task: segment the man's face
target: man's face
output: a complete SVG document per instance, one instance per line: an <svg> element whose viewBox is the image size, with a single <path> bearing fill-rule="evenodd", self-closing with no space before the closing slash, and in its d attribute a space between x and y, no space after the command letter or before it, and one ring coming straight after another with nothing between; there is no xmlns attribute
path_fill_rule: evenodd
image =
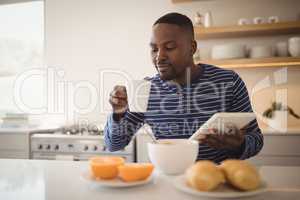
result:
<svg viewBox="0 0 300 200"><path fill-rule="evenodd" d="M185 76L186 68L190 66L193 62L192 61L193 50L192 49L192 40L188 33L178 26L171 24L161 23L153 26L150 47L151 45L151 55L153 63L157 70L162 80L169 80L180 79Z"/></svg>

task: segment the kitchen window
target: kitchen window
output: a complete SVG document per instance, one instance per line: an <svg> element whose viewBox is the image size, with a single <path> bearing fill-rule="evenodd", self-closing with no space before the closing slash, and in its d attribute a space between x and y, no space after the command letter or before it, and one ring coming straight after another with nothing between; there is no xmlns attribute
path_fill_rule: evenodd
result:
<svg viewBox="0 0 300 200"><path fill-rule="evenodd" d="M19 111L13 100L14 82L19 75L25 71L30 69L43 67L44 59L44 2L40 0L1 0L0 3L0 80L0 89L1 93L0 104L0 114L6 113L4 112ZM39 106L43 101L43 89L42 84L43 80L40 78L32 78L30 81L24 82L22 90L25 102L30 102L31 106Z"/></svg>

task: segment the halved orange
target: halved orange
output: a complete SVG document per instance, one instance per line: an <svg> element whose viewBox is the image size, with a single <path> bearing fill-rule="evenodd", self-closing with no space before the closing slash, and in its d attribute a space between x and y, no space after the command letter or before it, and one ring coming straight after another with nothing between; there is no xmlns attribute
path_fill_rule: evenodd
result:
<svg viewBox="0 0 300 200"><path fill-rule="evenodd" d="M125 162L124 158L115 156L96 156L89 159L90 167L92 173L95 178L106 179L112 179L117 177L118 175L118 166L123 165Z"/></svg>
<svg viewBox="0 0 300 200"><path fill-rule="evenodd" d="M126 164L118 166L119 173L119 177L124 181L127 182L131 182L144 180L148 178L151 174L154 168L154 166L150 163L126 163Z"/></svg>

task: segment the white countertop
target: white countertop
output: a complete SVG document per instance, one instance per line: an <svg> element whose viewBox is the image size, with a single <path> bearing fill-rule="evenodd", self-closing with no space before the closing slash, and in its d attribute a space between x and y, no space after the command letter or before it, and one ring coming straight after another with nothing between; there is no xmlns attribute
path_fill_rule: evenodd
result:
<svg viewBox="0 0 300 200"><path fill-rule="evenodd" d="M0 134L3 133L15 133L17 134L24 133L26 134L36 132L43 132L52 131L52 130L60 128L62 126L56 125L35 125L16 127L9 127L1 126L1 123L0 126Z"/></svg>
<svg viewBox="0 0 300 200"><path fill-rule="evenodd" d="M109 188L93 187L80 178L80 174L88 168L88 162L60 161L18 160L0 159L0 199L11 200L23 199L34 200L66 200L70 199L75 200L97 199L110 200L120 199L125 200L155 200L168 198L173 200L200 199L199 197L195 197L178 191L173 187L172 182L174 177L166 176L155 171L155 178L153 182L143 186L128 188L113 189ZM300 167L275 167L267 166L260 169L262 175L270 187L283 188L300 188ZM254 197L250 199L298 199L300 195L300 191L294 192L270 191L259 196Z"/></svg>
<svg viewBox="0 0 300 200"><path fill-rule="evenodd" d="M300 135L300 127L290 127L286 129L288 130L282 131L280 133L280 131L273 129L269 127L262 127L261 129L263 134L267 135L269 134L284 135Z"/></svg>

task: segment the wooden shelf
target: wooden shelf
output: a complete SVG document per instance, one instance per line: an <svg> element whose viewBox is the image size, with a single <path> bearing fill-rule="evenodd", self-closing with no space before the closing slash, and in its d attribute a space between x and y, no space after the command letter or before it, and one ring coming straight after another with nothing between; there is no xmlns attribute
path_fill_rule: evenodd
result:
<svg viewBox="0 0 300 200"><path fill-rule="evenodd" d="M171 0L173 4L174 2L174 4L181 3L186 3L191 2L204 1L213 1L211 0Z"/></svg>
<svg viewBox="0 0 300 200"><path fill-rule="evenodd" d="M175 3L179 3L192 2L196 0L172 0L172 3L177 4Z"/></svg>
<svg viewBox="0 0 300 200"><path fill-rule="evenodd" d="M300 67L300 57L276 57L272 58L268 58L254 59L247 58L249 59L238 59L218 60L201 60L200 63L203 63L215 65L224 68L232 69L235 68L255 68L276 67L292 67L296 66Z"/></svg>
<svg viewBox="0 0 300 200"><path fill-rule="evenodd" d="M294 21L292 22L283 22L268 24L261 24L239 25L229 26L211 27L205 28L200 26L196 26L194 27L195 31L195 35L196 39L200 39L225 38L248 37L258 36L273 35L292 34L296 33L300 33L300 21Z"/></svg>

